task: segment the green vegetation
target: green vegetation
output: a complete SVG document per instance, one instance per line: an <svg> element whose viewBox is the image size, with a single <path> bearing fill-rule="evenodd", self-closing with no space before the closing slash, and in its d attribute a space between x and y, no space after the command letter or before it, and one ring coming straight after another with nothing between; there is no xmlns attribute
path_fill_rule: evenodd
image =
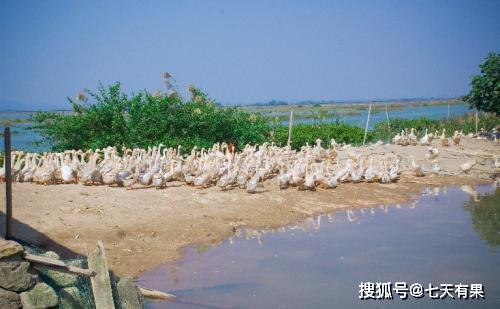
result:
<svg viewBox="0 0 500 309"><path fill-rule="evenodd" d="M300 104L262 105L242 106L241 108L247 112L258 113L270 121L287 121L290 116L290 111L294 110L294 120L301 120L306 119L321 122L326 119L336 121L349 116L359 115L368 110L369 103L338 104L326 103L317 103L305 105ZM372 115L379 113L385 113L386 107L388 111L400 110L410 106L414 107L421 106L437 106L451 104L463 104L463 100L452 99L450 100L424 101L411 101L402 103L392 102L385 104L376 103L372 104Z"/></svg>
<svg viewBox="0 0 500 309"><path fill-rule="evenodd" d="M461 130L465 133L475 132L475 116L474 112L469 114L457 117L450 117L450 119L433 120L428 118L406 119L390 119L390 132L386 122L381 122L377 123L371 133L372 133L371 137L377 139L388 140L394 136L398 132L400 132L406 128L416 128L418 135L423 135L426 129L433 133L438 130L440 134L443 129L446 129L447 135L453 134L455 130ZM478 129L484 128L487 132L500 125L500 118L491 114L480 113L478 120Z"/></svg>
<svg viewBox="0 0 500 309"><path fill-rule="evenodd" d="M306 144L313 145L316 139L320 138L324 142L323 146L328 145L331 138L335 138L337 143L361 144L364 136L364 130L359 127L337 122L338 123L322 123L314 125L308 124L298 124L293 127L293 131L291 146L295 149L299 149L301 146ZM286 146L288 139L288 126L277 126L273 132L271 140L280 146ZM371 139L371 132L369 136Z"/></svg>
<svg viewBox="0 0 500 309"><path fill-rule="evenodd" d="M240 148L247 144L254 144L272 141L280 145L286 145L288 137L288 126L282 125L278 122L272 123L268 117L264 117L257 113L250 113L240 108L230 108L222 107L207 97L205 93L194 87L190 87L191 96L190 100L184 100L174 92L169 95L158 93L152 95L144 91L129 97L120 91L120 83L105 88L101 85L96 93L87 90L85 95L80 93L78 102L68 99L75 112L67 115L53 112L40 112L29 118L33 123L32 130L38 131L43 138L38 143L49 143L54 151L70 149L95 149L109 146L146 147L162 143L169 147L182 146L185 152L195 146L207 148L218 142L226 142L235 144ZM292 144L295 149L307 143L313 144L318 137L327 142L333 137L339 142L358 144L362 142L364 132L361 128L337 122L335 123L299 124L294 126ZM313 116L323 119L329 116L324 109L319 108ZM87 95L91 98L91 102L86 102Z"/></svg>
<svg viewBox="0 0 500 309"><path fill-rule="evenodd" d="M94 149L110 146L123 147L146 147L162 143L169 147L183 146L183 151L190 151L194 146L207 148L218 142L233 143L241 149L246 144L259 144L267 141L282 146L287 145L288 135L288 125L282 123L289 118L289 113L281 115L241 108L222 107L194 86L190 87L191 96L189 100L184 100L175 91L168 95L158 92L152 95L145 91L128 96L120 91L120 83L105 88L101 85L96 93L90 91L80 94L78 101L69 100L74 112L70 114L55 112L40 112L31 116L32 130L38 131L43 138L38 143L51 145L54 152L69 149ZM326 144L334 137L338 143L362 144L365 129L339 121L340 116L350 113L360 112L360 106L315 107L310 104L297 114L313 119L312 123L301 123L293 125L292 148L298 149L307 143L314 144L318 137ZM386 122L380 122L367 134L367 141L388 140L405 128L415 128L421 136L426 128L431 132L445 128L450 135L456 130L462 130L466 133L475 132L475 116L472 114L460 117L453 117L448 120L412 119L391 119L389 129ZM479 119L479 127L489 130L500 125L499 116L481 113ZM376 106L371 109L375 112L385 111L385 106ZM403 108L398 104L391 104L390 109ZM281 105L276 109L282 109Z"/></svg>
<svg viewBox="0 0 500 309"><path fill-rule="evenodd" d="M30 118L34 123L33 129L38 131L44 138L40 143L50 142L54 150L100 148L108 146L146 147L160 143L172 147L182 145L187 151L194 146L203 147L211 147L214 143L223 141L240 145L265 142L267 135L267 123L258 115L248 113L235 108L223 108L219 106L198 89L194 87L190 88L192 96L187 102L174 92L170 95L158 94L152 95L144 91L130 97L120 92L120 84L118 83L106 88L100 86L97 93L86 91L93 103L75 102L69 99L76 113L69 115L46 112L38 113Z"/></svg>
<svg viewBox="0 0 500 309"><path fill-rule="evenodd" d="M490 53L486 58L484 63L480 65L481 71L481 75L476 75L472 77L471 86L471 90L468 95L464 96L464 100L468 102L471 108L475 108L481 111L490 112L500 114L500 54L494 53Z"/></svg>

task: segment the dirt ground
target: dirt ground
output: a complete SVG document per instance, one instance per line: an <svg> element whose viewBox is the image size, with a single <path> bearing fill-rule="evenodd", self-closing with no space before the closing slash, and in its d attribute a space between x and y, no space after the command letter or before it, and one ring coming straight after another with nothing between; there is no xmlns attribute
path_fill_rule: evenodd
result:
<svg viewBox="0 0 500 309"><path fill-rule="evenodd" d="M474 184L496 181L500 169L494 167L494 155L500 155L500 144L489 141L470 139L463 139L461 145L441 149L439 141L433 141L440 151L438 160L443 170L440 174L429 174L421 178L414 177L408 169L408 156L412 155L425 168L430 169L430 162L424 158L427 147L419 146L372 145L356 149L364 154L375 154L391 157L397 152L403 160L401 181L392 184L352 183L341 184L334 190L298 191L294 188L279 190L274 179L266 180L260 193L249 194L239 189L223 191L216 187L201 189L186 186L179 183L170 183L166 189L142 188L131 190L104 186L56 185L45 186L28 183L13 183L13 194L14 236L35 243L43 247L68 254L85 254L85 246L93 247L99 239L104 241L110 269L120 276L136 276L144 271L179 258L185 246L193 244L217 244L231 236L239 225L257 229L276 228L312 215L331 212L336 209L353 207L364 208L383 204L404 203L416 198L424 187L431 186ZM470 160L477 151L478 163L468 175L460 171L458 166ZM0 228L3 234L5 186L1 185ZM347 151L341 150L338 157L345 160Z"/></svg>

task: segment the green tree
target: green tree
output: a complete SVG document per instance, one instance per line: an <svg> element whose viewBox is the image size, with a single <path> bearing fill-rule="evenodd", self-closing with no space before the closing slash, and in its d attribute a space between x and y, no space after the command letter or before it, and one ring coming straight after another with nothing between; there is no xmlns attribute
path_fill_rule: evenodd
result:
<svg viewBox="0 0 500 309"><path fill-rule="evenodd" d="M490 112L500 114L500 54L496 53L490 53L486 58L484 63L480 65L481 71L481 75L476 75L472 77L470 93L464 96L464 100L470 104L470 108L476 108L481 111Z"/></svg>

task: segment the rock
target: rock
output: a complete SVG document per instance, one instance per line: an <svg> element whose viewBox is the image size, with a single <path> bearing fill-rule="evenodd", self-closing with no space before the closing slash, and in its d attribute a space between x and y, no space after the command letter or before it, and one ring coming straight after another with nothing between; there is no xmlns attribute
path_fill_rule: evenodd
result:
<svg viewBox="0 0 500 309"><path fill-rule="evenodd" d="M28 272L31 263L24 261L22 262L18 261L5 263L5 262L0 263L0 287L12 291L19 292L24 291L32 287L35 283L36 276Z"/></svg>
<svg viewBox="0 0 500 309"><path fill-rule="evenodd" d="M0 308L11 309L17 309L21 307L21 303L20 299L19 294L0 288Z"/></svg>
<svg viewBox="0 0 500 309"><path fill-rule="evenodd" d="M143 308L143 299L142 295L137 288L132 279L128 278L121 278L118 282L116 286L118 298L119 298L118 302L123 309L139 309Z"/></svg>
<svg viewBox="0 0 500 309"><path fill-rule="evenodd" d="M76 275L56 270L57 269L50 269L46 267L40 266L42 265L38 265L34 267L41 275L41 276L46 278L51 281L50 283L58 286L59 287L67 287L76 285L78 279L78 275ZM83 260L72 260L66 263L66 264L81 268L82 268L83 264Z"/></svg>
<svg viewBox="0 0 500 309"><path fill-rule="evenodd" d="M14 241L9 241L2 238L0 238L0 260L7 257L22 253L24 250L22 246L18 243Z"/></svg>
<svg viewBox="0 0 500 309"><path fill-rule="evenodd" d="M44 253L43 256L50 258L59 260L60 258L60 257L56 252L52 251L48 251Z"/></svg>
<svg viewBox="0 0 500 309"><path fill-rule="evenodd" d="M50 286L45 283L38 283L31 289L29 291L23 292L20 295L21 302L24 309L30 309L35 308L39 309L44 308L50 308L58 306L58 298L55 291Z"/></svg>
<svg viewBox="0 0 500 309"><path fill-rule="evenodd" d="M62 289L60 292L60 309L78 309L82 308L82 309L86 307L85 304L84 300L78 288L74 287L69 287Z"/></svg>

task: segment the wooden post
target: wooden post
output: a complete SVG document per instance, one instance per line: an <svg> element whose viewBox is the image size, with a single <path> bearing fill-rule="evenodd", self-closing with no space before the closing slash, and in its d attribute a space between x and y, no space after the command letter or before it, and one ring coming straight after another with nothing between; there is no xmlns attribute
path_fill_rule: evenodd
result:
<svg viewBox="0 0 500 309"><path fill-rule="evenodd" d="M171 294L158 291L152 289L146 288L139 286L137 286L137 287L142 295L146 298L152 299L167 300L171 300L176 299L176 296L175 296Z"/></svg>
<svg viewBox="0 0 500 309"><path fill-rule="evenodd" d="M386 115L388 130L389 134L391 134L390 125L390 123L388 113L388 106L386 103L385 108Z"/></svg>
<svg viewBox="0 0 500 309"><path fill-rule="evenodd" d="M372 104L370 102L369 107L366 123L364 137L363 141L363 145L365 145L367 134L369 123L371 111Z"/></svg>
<svg viewBox="0 0 500 309"><path fill-rule="evenodd" d="M108 270L104 247L103 241L99 240L97 246L97 250L92 250L91 252L87 252L89 270L94 272L97 274L91 278L92 289L94 297L95 305L96 309L115 309L114 304L110 280L109 270Z"/></svg>
<svg viewBox="0 0 500 309"><path fill-rule="evenodd" d="M11 158L11 149L10 128L6 127L4 132L5 150L5 158L4 156L5 164L6 190L6 222L5 239L12 239L12 178L11 165L12 167Z"/></svg>
<svg viewBox="0 0 500 309"><path fill-rule="evenodd" d="M63 262L59 260L54 259L42 256L33 255L28 253L24 253L24 259L31 262L36 264L40 264L46 267L54 269L58 271L79 275L87 277L92 277L96 275L95 272L88 269L84 269L70 265L68 265Z"/></svg>
<svg viewBox="0 0 500 309"><path fill-rule="evenodd" d="M292 108L290 115L289 127L288 138L287 146L290 146L291 144L292 129L293 117L293 110Z"/></svg>
<svg viewBox="0 0 500 309"><path fill-rule="evenodd" d="M448 100L447 113L447 121L449 121L450 115L450 103L451 99Z"/></svg>
<svg viewBox="0 0 500 309"><path fill-rule="evenodd" d="M476 110L475 116L475 120L476 134L478 133L478 124L479 120L478 115L478 110Z"/></svg>

